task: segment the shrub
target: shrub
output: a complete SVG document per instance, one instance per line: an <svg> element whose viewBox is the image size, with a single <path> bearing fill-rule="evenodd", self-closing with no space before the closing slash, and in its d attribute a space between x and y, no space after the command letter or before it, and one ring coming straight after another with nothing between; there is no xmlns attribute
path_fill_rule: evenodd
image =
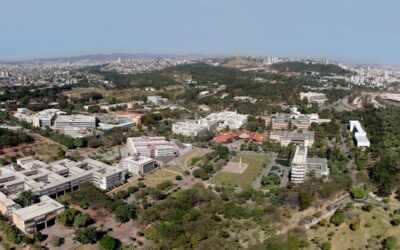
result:
<svg viewBox="0 0 400 250"><path fill-rule="evenodd" d="M361 208L363 211L370 212L373 210L374 206L372 204L368 204L361 207Z"/></svg>
<svg viewBox="0 0 400 250"><path fill-rule="evenodd" d="M324 242L321 246L321 250L330 250L332 247L330 242Z"/></svg>
<svg viewBox="0 0 400 250"><path fill-rule="evenodd" d="M389 237L388 237L382 241L382 248L385 250L393 250L397 249L398 245L398 241L395 237L391 236Z"/></svg>
<svg viewBox="0 0 400 250"><path fill-rule="evenodd" d="M340 211L336 211L332 217L330 218L330 222L334 224L336 226L338 226L345 222L346 217L344 213Z"/></svg>
<svg viewBox="0 0 400 250"><path fill-rule="evenodd" d="M400 225L400 216L399 216L395 218L390 221L391 225L396 226Z"/></svg>
<svg viewBox="0 0 400 250"><path fill-rule="evenodd" d="M352 188L350 192L351 196L355 199L362 199L366 197L368 193L365 189L361 188Z"/></svg>
<svg viewBox="0 0 400 250"><path fill-rule="evenodd" d="M78 228L85 227L89 225L93 222L91 218L87 215L83 214L77 214L74 219L73 226L74 228Z"/></svg>
<svg viewBox="0 0 400 250"><path fill-rule="evenodd" d="M182 180L182 176L178 175L176 177L175 175L175 180L179 180L177 181Z"/></svg>
<svg viewBox="0 0 400 250"><path fill-rule="evenodd" d="M92 244L97 242L98 237L98 233L94 227L89 227L85 228L80 228L75 231L75 235L74 240L78 241L83 244Z"/></svg>
<svg viewBox="0 0 400 250"><path fill-rule="evenodd" d="M116 239L110 236L108 236L106 235L102 237L99 243L101 247L102 248L106 250L114 250L119 248L120 244L119 240Z"/></svg>
<svg viewBox="0 0 400 250"><path fill-rule="evenodd" d="M328 223L329 222L325 219L321 219L318 224L321 226L326 226Z"/></svg>
<svg viewBox="0 0 400 250"><path fill-rule="evenodd" d="M356 231L360 228L360 222L358 221L354 221L356 222L352 222L349 227L350 227L351 230Z"/></svg>
<svg viewBox="0 0 400 250"><path fill-rule="evenodd" d="M193 171L193 176L196 178L201 178L203 180L207 180L209 179L209 175L208 174L205 170L201 168L198 168Z"/></svg>
<svg viewBox="0 0 400 250"><path fill-rule="evenodd" d="M49 240L49 244L53 247L58 247L62 245L63 241L63 239L57 236L51 236Z"/></svg>

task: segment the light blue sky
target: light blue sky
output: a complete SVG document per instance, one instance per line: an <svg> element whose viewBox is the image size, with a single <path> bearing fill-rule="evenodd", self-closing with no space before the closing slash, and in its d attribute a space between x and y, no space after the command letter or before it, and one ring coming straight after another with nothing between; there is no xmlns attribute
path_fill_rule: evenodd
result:
<svg viewBox="0 0 400 250"><path fill-rule="evenodd" d="M0 0L0 60L81 55L92 53L111 53L118 52L186 54L194 53L209 54L240 54L315 57L323 57L361 62L400 64L400 0L233 0Z"/></svg>

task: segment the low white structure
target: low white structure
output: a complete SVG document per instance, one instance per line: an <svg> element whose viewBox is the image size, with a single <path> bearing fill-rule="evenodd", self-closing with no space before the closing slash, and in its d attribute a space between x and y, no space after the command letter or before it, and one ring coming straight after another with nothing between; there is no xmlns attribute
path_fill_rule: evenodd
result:
<svg viewBox="0 0 400 250"><path fill-rule="evenodd" d="M148 96L147 99L147 103L155 105L161 105L162 103L167 101L167 99L165 98L160 97L162 96Z"/></svg>
<svg viewBox="0 0 400 250"><path fill-rule="evenodd" d="M135 155L136 156L131 156L124 158L120 161L119 166L120 167L128 171L129 173L134 174L144 174L151 171L155 168L156 164L156 162L154 159L143 156Z"/></svg>
<svg viewBox="0 0 400 250"><path fill-rule="evenodd" d="M312 146L315 140L315 132L313 131L305 131L301 133L294 131L273 130L270 134L270 140L279 142L282 146L287 146L291 143L293 143L297 145L302 145L308 147L308 146Z"/></svg>
<svg viewBox="0 0 400 250"><path fill-rule="evenodd" d="M350 121L349 122L349 130L353 133L356 143L357 147L363 148L368 147L370 147L370 142L367 136L367 134L362 127L360 122L356 120L352 120Z"/></svg>
<svg viewBox="0 0 400 250"><path fill-rule="evenodd" d="M300 98L301 100L306 99L311 103L316 103L320 105L325 103L327 100L326 95L322 93L310 92L303 92L301 93L300 94Z"/></svg>
<svg viewBox="0 0 400 250"><path fill-rule="evenodd" d="M141 156L145 156L149 158L170 157L174 157L176 154L176 150L174 146L172 146L170 142L165 140L167 138L159 136L155 137L141 136L143 137L131 137L127 139L127 148L129 156L133 156L137 155Z"/></svg>
<svg viewBox="0 0 400 250"><path fill-rule="evenodd" d="M190 120L179 122L173 124L172 129L173 133L192 137L201 135L208 131L213 130L217 128L224 129L228 126L230 129L234 129L236 130L240 128L243 124L247 122L248 115L243 115L236 112L224 111L226 112L221 112L213 113L204 118L195 120Z"/></svg>

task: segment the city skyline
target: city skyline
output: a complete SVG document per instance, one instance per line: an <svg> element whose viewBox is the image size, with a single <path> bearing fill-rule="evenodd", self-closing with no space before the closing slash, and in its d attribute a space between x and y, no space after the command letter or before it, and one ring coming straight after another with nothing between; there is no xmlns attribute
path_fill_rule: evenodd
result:
<svg viewBox="0 0 400 250"><path fill-rule="evenodd" d="M276 3L269 1L254 1L250 3L238 0L230 1L181 1L177 0L136 2L120 1L116 3L105 1L69 1L61 0L56 3L48 0L40 0L33 3L20 0L10 2L0 0L1 5L7 10L0 18L0 22L9 24L4 27L0 50L0 60L21 60L39 58L67 57L90 54L135 53L164 54L241 55L249 55L314 58L326 58L354 62L399 65L400 53L398 49L400 42L400 35L394 31L400 19L395 12L400 6L394 1L386 1L385 5L371 1L354 1L350 3L341 0L333 3L321 3L315 0L309 0L299 3L287 1Z"/></svg>

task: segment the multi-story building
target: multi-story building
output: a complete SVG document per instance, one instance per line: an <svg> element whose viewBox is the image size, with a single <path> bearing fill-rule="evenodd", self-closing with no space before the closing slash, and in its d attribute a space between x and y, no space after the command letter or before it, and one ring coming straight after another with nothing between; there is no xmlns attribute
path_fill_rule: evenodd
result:
<svg viewBox="0 0 400 250"><path fill-rule="evenodd" d="M302 183L306 177L307 167L306 163L307 159L307 147L301 146L295 148L296 149L295 154L292 160L290 171L290 180L295 183Z"/></svg>
<svg viewBox="0 0 400 250"><path fill-rule="evenodd" d="M291 143L293 143L297 145L302 145L307 147L312 145L314 143L315 133L314 131L305 131L301 133L299 133L295 131L289 131L275 130L270 132L270 140L279 142L282 146L287 146Z"/></svg>
<svg viewBox="0 0 400 250"><path fill-rule="evenodd" d="M172 132L175 134L179 134L184 136L193 137L202 135L208 131L208 129L207 125L201 124L196 120L189 120L191 121L186 121L174 123L172 127ZM217 124L216 122L215 125Z"/></svg>
<svg viewBox="0 0 400 250"><path fill-rule="evenodd" d="M13 195L28 189L33 191L36 195L47 195L55 197L66 192L77 189L83 183L92 183L99 188L104 190L120 184L125 181L125 171L120 169L89 158L76 162L66 159L53 162L48 164L35 159L31 157L17 159L17 163L24 169L19 171L11 169L5 174L0 176L0 186L6 195Z"/></svg>
<svg viewBox="0 0 400 250"><path fill-rule="evenodd" d="M0 213L3 215L7 216L11 216L14 210L15 210L21 207L20 206L6 195L4 193L0 192Z"/></svg>
<svg viewBox="0 0 400 250"><path fill-rule="evenodd" d="M154 159L143 156L135 155L136 156L131 156L124 158L120 161L119 166L120 167L128 171L129 173L134 174L144 174L151 171L155 168L156 164L156 162Z"/></svg>
<svg viewBox="0 0 400 250"><path fill-rule="evenodd" d="M326 158L315 158L317 157L308 158L307 155L308 151L306 146L297 146L294 157L293 157L290 169L290 180L295 183L303 183L306 178L308 174L314 173L316 177L320 177L324 176L329 175L329 171Z"/></svg>
<svg viewBox="0 0 400 250"><path fill-rule="evenodd" d="M350 122L349 120L349 130L353 133L356 143L357 147L363 148L370 147L370 142L367 136L367 134L362 127L360 122L355 120L351 120Z"/></svg>
<svg viewBox="0 0 400 250"><path fill-rule="evenodd" d="M56 201L45 195L40 197L40 202L36 204L30 206L15 210L12 215L12 220L15 226L24 232L30 234L55 224L56 216L64 210L64 206Z"/></svg>
<svg viewBox="0 0 400 250"><path fill-rule="evenodd" d="M0 177L0 212L6 216L12 216L13 223L20 229L27 233L32 233L54 223L56 215L64 209L64 206L52 199L58 196L77 189L84 183L91 183L97 187L104 190L114 187L125 181L126 170L118 167L113 167L104 163L88 158L78 162L65 159L53 162L48 164L35 159L31 157L17 159L17 163L22 169L17 170L13 167L3 167ZM22 208L14 201L22 191L27 191L28 189L36 195L40 197L40 202L30 206Z"/></svg>
<svg viewBox="0 0 400 250"><path fill-rule="evenodd" d="M55 118L56 120L57 115L63 114L64 112L58 109L46 109L39 112L33 117L32 122L33 120L33 125L39 127L50 127L53 125Z"/></svg>
<svg viewBox="0 0 400 250"><path fill-rule="evenodd" d="M141 137L132 137L127 139L127 149L130 156L140 155L141 156L145 156L149 158L168 157L172 157L176 155L176 151L175 146L174 148L168 140L167 142L165 137L153 137L143 136Z"/></svg>
<svg viewBox="0 0 400 250"><path fill-rule="evenodd" d="M96 128L97 124L96 121L96 117L83 115L77 114L79 115L58 115L55 120L54 124L54 128L59 129L63 129L66 127L88 128Z"/></svg>
<svg viewBox="0 0 400 250"><path fill-rule="evenodd" d="M320 105L325 103L327 100L326 95L322 93L310 92L304 92L300 93L300 100L307 99L309 103L316 103Z"/></svg>
<svg viewBox="0 0 400 250"><path fill-rule="evenodd" d="M247 115L238 114L237 112L231 112L227 111L225 112L213 113L204 118L195 120L191 120L180 122L174 123L172 129L173 133L192 137L201 135L208 131L213 130L217 128L224 129L228 127L236 130L240 128L243 124L247 122Z"/></svg>

